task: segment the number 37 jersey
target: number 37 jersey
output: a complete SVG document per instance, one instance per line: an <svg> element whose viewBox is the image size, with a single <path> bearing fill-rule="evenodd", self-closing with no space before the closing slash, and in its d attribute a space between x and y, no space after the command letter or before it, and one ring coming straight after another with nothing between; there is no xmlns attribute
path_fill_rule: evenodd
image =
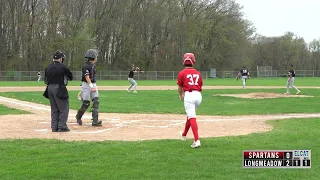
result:
<svg viewBox="0 0 320 180"><path fill-rule="evenodd" d="M202 91L202 87L203 83L201 74L200 73L200 72L193 68L185 68L185 69L179 72L178 77L177 84L180 86L182 86L184 91L188 91L190 92L195 90L200 92Z"/></svg>

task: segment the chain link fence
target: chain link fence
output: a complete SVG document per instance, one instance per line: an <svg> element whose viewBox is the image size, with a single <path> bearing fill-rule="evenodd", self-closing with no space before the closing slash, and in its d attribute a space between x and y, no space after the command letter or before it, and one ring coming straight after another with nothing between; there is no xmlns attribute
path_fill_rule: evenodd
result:
<svg viewBox="0 0 320 180"><path fill-rule="evenodd" d="M38 81L37 71L0 71L0 81ZM140 80L176 80L178 75L179 71L144 71L143 73L139 73L135 74L135 79ZM276 77L284 77L288 75L288 72L284 70L272 70L272 68L256 68L260 71L250 71L250 75L253 77L263 78ZM97 80L127 80L129 71L98 71L97 76ZM320 71L310 70L296 70L296 77L320 77ZM235 78L239 71L216 71L216 78ZM75 80L81 80L82 75L82 71L72 71ZM209 79L211 75L211 71L200 71L202 75L203 79ZM44 72L41 72L42 80L44 76Z"/></svg>
<svg viewBox="0 0 320 180"><path fill-rule="evenodd" d="M272 69L272 66L257 66L257 78L273 77L277 77L278 75L277 71Z"/></svg>
<svg viewBox="0 0 320 180"><path fill-rule="evenodd" d="M37 81L38 79L37 71L0 71L0 81ZM135 79L138 80L176 80L178 75L179 71L145 71L142 73L135 73ZM96 75L97 80L127 80L129 72L130 71L98 71ZM82 71L72 71L74 78L74 80L81 80L82 75ZM210 71L201 71L201 72L203 79L208 79L210 75ZM42 81L44 76L44 72L41 72Z"/></svg>

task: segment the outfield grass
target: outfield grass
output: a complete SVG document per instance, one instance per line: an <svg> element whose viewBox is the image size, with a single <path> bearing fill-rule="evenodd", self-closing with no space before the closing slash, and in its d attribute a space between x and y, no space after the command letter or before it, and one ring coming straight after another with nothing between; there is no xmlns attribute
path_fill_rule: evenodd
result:
<svg viewBox="0 0 320 180"><path fill-rule="evenodd" d="M30 113L22 110L21 110L10 108L7 107L0 104L0 115L4 115L15 114L27 114Z"/></svg>
<svg viewBox="0 0 320 180"><path fill-rule="evenodd" d="M213 96L217 94L231 94L257 92L270 92L281 93L285 92L285 89L248 89L244 90L240 89L229 89L225 90L205 90L203 93L203 98L201 106L198 110L198 114L205 115L237 115L260 114L271 114L294 113L318 113L320 111L317 105L320 101L320 91L316 89L303 89L301 94L306 95L315 96L308 98L287 98L265 99L246 99L230 97ZM138 94L129 93L126 91L99 91L100 107L100 112L113 113L160 113L185 114L183 102L179 100L177 91L169 90L163 91L139 91ZM0 93L0 96L4 96L48 105L49 101L42 96L42 92L10 92L6 93ZM76 98L78 91L70 91L70 104L70 109L78 109L82 102L78 100Z"/></svg>
<svg viewBox="0 0 320 180"><path fill-rule="evenodd" d="M212 179L223 180L227 179L238 180L295 179L319 179L320 175L319 167L320 161L320 142L319 138L320 134L319 127L320 123L319 119L296 119L294 120L272 121L268 122L275 126L273 131L265 133L257 133L246 136L230 137L208 138L202 139L202 147L198 149L190 149L190 142L183 142L179 140L160 140L154 141L132 142L107 141L101 142L68 142L56 140L40 140L36 139L28 140L1 140L0 153L0 179ZM279 150L312 149L312 169L243 169L241 163L243 150Z"/></svg>
<svg viewBox="0 0 320 180"><path fill-rule="evenodd" d="M210 138L201 139L202 147L198 149L190 149L191 141L185 142L177 140L156 140L132 142L120 141L106 141L100 142L45 140L36 139L26 140L0 140L0 179L213 179L222 180L226 179L239 180L245 179L249 180L282 179L319 179L320 175L319 167L320 161L319 154L320 150L319 129L320 123L319 118L313 119L296 119L276 121L269 121L275 128L270 132L264 133L257 133L246 136ZM283 93L286 89L282 89L208 90L203 91L203 101L197 114L221 115L266 114L291 113L308 113L319 112L320 91L314 89L303 89L301 94L315 96L311 98L286 98L257 100L212 96L216 94L222 94L260 92L270 92ZM183 104L178 98L177 91L141 91L137 94L129 93L125 91L100 91L100 112L143 113L174 113L184 114ZM256 150L312 149L312 169L243 169L241 162L243 150L253 150ZM42 92L13 92L11 93L0 93L0 95L45 104L50 102L42 96ZM255 85L285 85L285 78L275 79L249 80L248 84L255 82ZM217 79L204 82L213 85L241 85L241 81L236 81L232 79ZM297 77L296 86L303 86L317 86L319 78L303 78L302 82ZM175 85L175 81L138 81L139 85ZM70 105L72 109L78 109L81 103L76 98L77 91L70 91ZM100 85L127 85L128 81L104 81ZM13 85L0 82L0 86L21 86L24 82L14 82ZM0 105L0 113L8 113L13 114L15 110L2 109ZM39 82L29 82L32 86L38 86ZM76 86L80 82L73 82Z"/></svg>
<svg viewBox="0 0 320 180"><path fill-rule="evenodd" d="M282 78L252 78L247 81L248 86L286 86L287 77ZM204 85L209 85L216 86L220 85L229 86L242 86L242 81L240 80L236 81L235 78L216 78L212 79L204 80ZM320 77L297 77L295 80L295 86L320 86ZM176 80L137 80L138 86L151 86L176 85ZM30 81L0 81L0 86L45 86L44 82ZM129 82L126 80L109 80L99 81L98 79L98 85L103 86L129 86ZM70 81L68 85L74 86L78 86L82 83L78 81Z"/></svg>

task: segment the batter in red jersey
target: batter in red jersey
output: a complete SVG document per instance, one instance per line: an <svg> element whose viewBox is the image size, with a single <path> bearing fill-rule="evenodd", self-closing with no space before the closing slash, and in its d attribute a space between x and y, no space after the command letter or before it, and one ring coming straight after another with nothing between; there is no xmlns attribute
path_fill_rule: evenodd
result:
<svg viewBox="0 0 320 180"><path fill-rule="evenodd" d="M201 103L202 97L201 93L203 84L202 79L200 72L193 68L196 61L193 53L186 53L183 57L183 65L186 67L181 71L179 72L177 81L180 100L184 101L184 106L187 116L187 120L185 126L184 132L181 133L181 140L185 141L189 128L191 127L194 137L194 141L191 147L196 148L201 146L198 134L198 126L196 120L196 110Z"/></svg>

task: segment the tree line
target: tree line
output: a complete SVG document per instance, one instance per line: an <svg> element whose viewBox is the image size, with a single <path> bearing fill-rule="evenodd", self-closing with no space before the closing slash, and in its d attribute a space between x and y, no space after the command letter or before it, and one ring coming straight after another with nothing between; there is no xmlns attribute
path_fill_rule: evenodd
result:
<svg viewBox="0 0 320 180"><path fill-rule="evenodd" d="M249 68L255 68L255 66L271 66L275 69L287 69L289 64L294 64L296 69L319 69L318 61L320 57L320 39L316 39L307 44L302 37L297 37L294 33L288 32L279 37L266 37L255 33L255 29L252 23L244 17L241 5L232 0L100 0L0 0L0 53L1 57L0 71L9 70L43 70L52 60L52 54L57 50L63 51L67 56L65 63L73 70L79 70L85 60L84 55L87 49L94 48L99 50L98 69L103 70L127 70L133 63L139 66L144 70L181 70L182 55L187 52L194 52L197 62L196 67L201 70L208 70L213 67L219 70L237 70L245 64Z"/></svg>

